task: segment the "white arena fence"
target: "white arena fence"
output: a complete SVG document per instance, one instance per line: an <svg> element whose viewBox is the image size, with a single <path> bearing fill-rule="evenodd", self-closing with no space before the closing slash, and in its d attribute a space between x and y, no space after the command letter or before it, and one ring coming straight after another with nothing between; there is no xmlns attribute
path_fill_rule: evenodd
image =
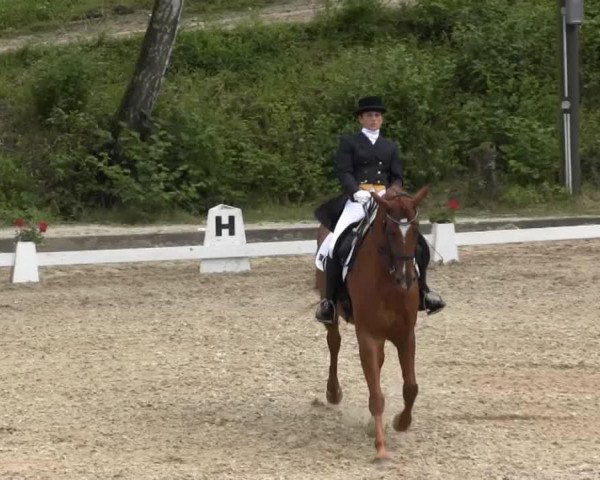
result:
<svg viewBox="0 0 600 480"><path fill-rule="evenodd" d="M39 281L37 267L77 265L194 260L201 263L201 273L220 272L226 271L233 272L246 271L250 269L248 258L316 254L316 240L246 243L245 233L241 210L224 205L220 205L211 209L208 216L204 244L188 246L51 252L36 252L34 247L20 256L25 258L18 260L19 252L11 253L0 253L0 267L13 267L13 282L17 283L24 282ZM432 246L433 260L445 263L458 260L458 247L483 245L600 238L600 225L588 225L467 232L455 232L453 224L443 224L444 228L437 231L433 224L432 234L425 236Z"/></svg>
<svg viewBox="0 0 600 480"><path fill-rule="evenodd" d="M161 261L198 260L299 255L316 254L316 240L307 240L303 241L290 241L249 243L242 245L162 247L51 252L37 252L37 266L55 266L114 263L156 262ZM497 230L473 232L456 232L457 247L500 244L600 238L600 225L584 225L580 226L535 228L512 230ZM15 253L0 253L0 267L10 267L14 265ZM426 239L431 243L432 235L425 235Z"/></svg>
<svg viewBox="0 0 600 480"><path fill-rule="evenodd" d="M199 245L193 246L142 248L52 252L37 252L37 266L83 265L88 264L120 263L151 262L185 260L229 259L289 255L302 255L316 252L316 241L288 241L286 242L275 242L253 243L242 245L216 246L212 247ZM11 253L0 254L0 267L13 266L15 254Z"/></svg>

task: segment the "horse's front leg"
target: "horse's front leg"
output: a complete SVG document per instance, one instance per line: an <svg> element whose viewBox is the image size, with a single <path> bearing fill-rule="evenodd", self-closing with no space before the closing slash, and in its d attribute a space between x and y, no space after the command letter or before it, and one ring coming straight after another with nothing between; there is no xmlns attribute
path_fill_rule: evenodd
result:
<svg viewBox="0 0 600 480"><path fill-rule="evenodd" d="M384 356L384 340L376 339L365 333L357 330L357 333L361 363L368 387L369 391L369 409L375 424L375 445L377 452L376 458L379 460L384 460L392 458L385 446L385 441L383 415L385 403L385 399L380 384L380 374Z"/></svg>
<svg viewBox="0 0 600 480"><path fill-rule="evenodd" d="M414 327L405 340L405 341L397 345L403 380L403 388L404 408L402 412L394 417L393 426L397 431L404 431L408 429L412 420L412 411L413 405L418 393L418 385L416 381L415 364L415 356L416 344Z"/></svg>
<svg viewBox="0 0 600 480"><path fill-rule="evenodd" d="M341 343L341 335L340 335L338 323L336 321L335 325L327 325L327 342L330 353L330 363L326 394L327 401L332 404L339 404L342 399L342 391L338 379L338 359Z"/></svg>

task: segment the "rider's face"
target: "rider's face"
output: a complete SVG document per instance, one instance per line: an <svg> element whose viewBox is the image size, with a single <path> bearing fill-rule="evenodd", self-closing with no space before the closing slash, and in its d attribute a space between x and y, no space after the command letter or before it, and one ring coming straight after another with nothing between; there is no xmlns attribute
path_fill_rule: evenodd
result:
<svg viewBox="0 0 600 480"><path fill-rule="evenodd" d="M361 126L370 130L379 130L383 122L383 116L380 112L372 111L368 111L360 114L358 118Z"/></svg>

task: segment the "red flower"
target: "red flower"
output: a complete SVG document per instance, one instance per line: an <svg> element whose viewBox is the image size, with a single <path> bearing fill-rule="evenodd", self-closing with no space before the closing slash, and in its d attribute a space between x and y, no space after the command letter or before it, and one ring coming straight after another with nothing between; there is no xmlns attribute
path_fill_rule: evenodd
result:
<svg viewBox="0 0 600 480"><path fill-rule="evenodd" d="M20 218L16 220L15 224L18 228L22 228L25 227L26 223L25 222L22 218Z"/></svg>
<svg viewBox="0 0 600 480"><path fill-rule="evenodd" d="M46 232L48 228L48 224L45 222L41 222L38 227L40 232L43 233L45 233Z"/></svg>
<svg viewBox="0 0 600 480"><path fill-rule="evenodd" d="M450 199L448 202L448 208L452 210L456 210L460 208L460 204L458 200L456 199Z"/></svg>

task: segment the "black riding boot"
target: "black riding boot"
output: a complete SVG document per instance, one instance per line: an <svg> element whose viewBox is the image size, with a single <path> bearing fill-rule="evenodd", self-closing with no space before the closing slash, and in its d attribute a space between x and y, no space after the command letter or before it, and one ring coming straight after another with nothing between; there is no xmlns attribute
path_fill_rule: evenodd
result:
<svg viewBox="0 0 600 480"><path fill-rule="evenodd" d="M445 301L441 297L437 292L431 291L427 285L419 280L420 294L420 305L419 310L424 310L428 315L432 315L442 310L446 305Z"/></svg>
<svg viewBox="0 0 600 480"><path fill-rule="evenodd" d="M419 233L416 257L417 264L419 268L419 275L420 303L419 310L424 310L429 315L437 313L443 309L446 305L446 304L439 294L429 289L426 281L427 267L430 261L430 256L429 247L424 237Z"/></svg>
<svg viewBox="0 0 600 480"><path fill-rule="evenodd" d="M315 314L316 319L322 323L328 325L332 325L336 323L335 308L336 295L341 279L342 271L342 267L340 263L337 259L328 258L326 262L326 289L325 298L322 299Z"/></svg>

